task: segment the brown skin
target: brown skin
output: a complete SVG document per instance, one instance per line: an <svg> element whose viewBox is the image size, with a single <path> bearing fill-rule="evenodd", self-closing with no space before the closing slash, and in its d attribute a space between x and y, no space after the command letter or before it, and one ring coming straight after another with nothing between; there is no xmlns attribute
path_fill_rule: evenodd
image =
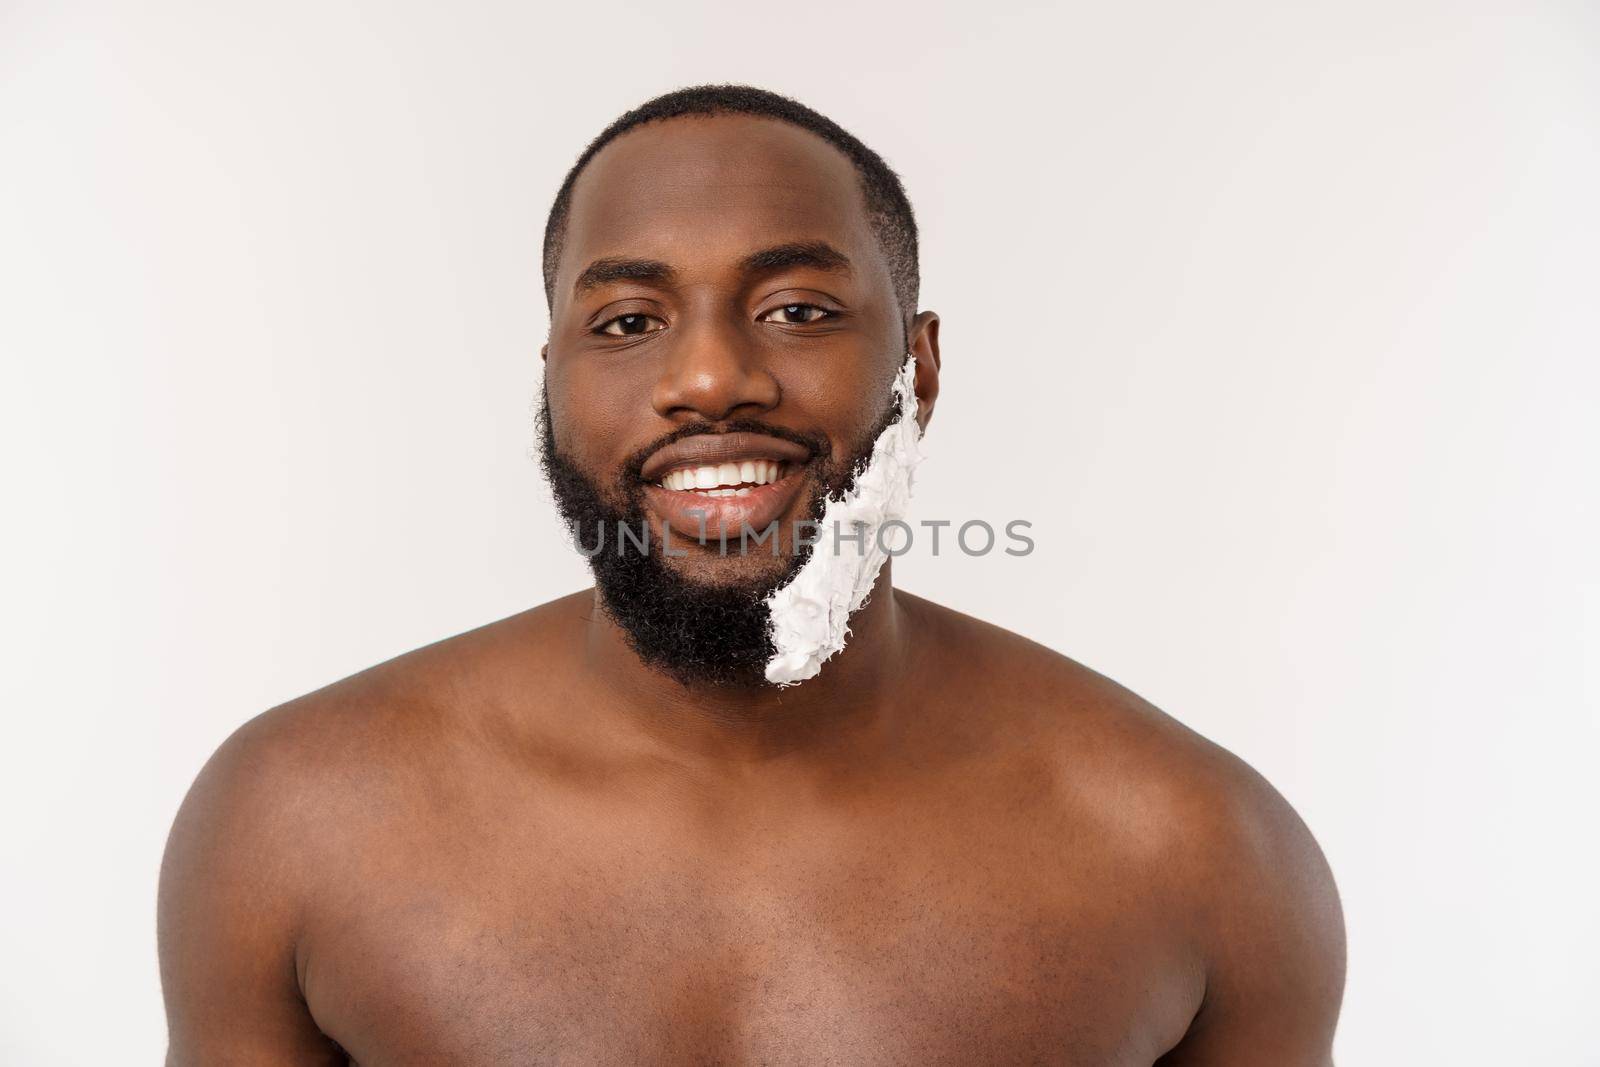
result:
<svg viewBox="0 0 1600 1067"><path fill-rule="evenodd" d="M159 932L173 1065L366 1064L682 1063L1327 1065L1344 977L1343 923L1330 873L1310 834L1281 797L1244 764L1091 670L1010 633L893 589L886 571L846 650L797 689L690 690L643 666L586 591L417 651L267 713L241 728L206 765L177 818L163 869ZM746 417L825 436L842 456L868 427L902 353L900 316L847 160L813 135L765 119L677 119L629 132L599 155L578 184L545 354L557 440L595 477L611 479L623 458L683 423ZM748 253L788 241L824 241L849 257L849 273L801 266L754 274L739 265ZM662 260L675 277L571 291L584 266L603 257ZM938 319L925 311L908 324L924 418L938 391ZM698 548L678 564L713 582L771 566L770 558L723 559ZM600 337L589 331L621 313L656 316L663 328L642 337ZM790 303L823 304L841 314L821 327L762 317Z"/></svg>

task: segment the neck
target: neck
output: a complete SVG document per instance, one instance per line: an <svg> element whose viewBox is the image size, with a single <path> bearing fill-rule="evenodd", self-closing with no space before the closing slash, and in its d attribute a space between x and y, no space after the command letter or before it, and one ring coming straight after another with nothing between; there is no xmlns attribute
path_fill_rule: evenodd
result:
<svg viewBox="0 0 1600 1067"><path fill-rule="evenodd" d="M586 649L589 677L605 692L599 703L617 715L618 725L693 757L721 762L744 763L781 757L838 759L857 749L879 745L893 735L906 701L895 698L907 679L914 624L894 592L888 565L880 573L871 598L850 620L851 637L843 650L826 662L818 676L791 687L685 685L644 664L628 645L624 634L596 600L589 618Z"/></svg>

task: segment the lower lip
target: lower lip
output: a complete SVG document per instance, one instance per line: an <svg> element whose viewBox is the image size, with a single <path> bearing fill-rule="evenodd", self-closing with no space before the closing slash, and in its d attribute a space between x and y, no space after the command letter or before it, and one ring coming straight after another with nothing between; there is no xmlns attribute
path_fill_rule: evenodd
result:
<svg viewBox="0 0 1600 1067"><path fill-rule="evenodd" d="M669 490L653 484L645 486L645 499L648 505L674 533L690 541L711 540L737 539L745 528L757 535L782 518L795 500L804 480L799 473L790 473L778 481L755 487L746 495L713 497L690 490Z"/></svg>

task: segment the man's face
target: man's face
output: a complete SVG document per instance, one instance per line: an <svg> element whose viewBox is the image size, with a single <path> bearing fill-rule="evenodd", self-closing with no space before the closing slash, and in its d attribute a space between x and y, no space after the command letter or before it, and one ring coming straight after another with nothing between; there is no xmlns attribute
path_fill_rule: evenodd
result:
<svg viewBox="0 0 1600 1067"><path fill-rule="evenodd" d="M793 521L814 518L821 494L837 489L885 421L892 380L905 354L905 333L887 265L869 223L856 169L844 155L813 134L777 121L743 116L668 119L629 131L598 153L576 182L556 276L546 366L549 433L560 458L618 514L643 514L655 545L669 532L676 557L657 560L691 587L768 588L793 569ZM769 542L742 554L737 548L741 527L762 531L775 522L781 539L776 559Z"/></svg>

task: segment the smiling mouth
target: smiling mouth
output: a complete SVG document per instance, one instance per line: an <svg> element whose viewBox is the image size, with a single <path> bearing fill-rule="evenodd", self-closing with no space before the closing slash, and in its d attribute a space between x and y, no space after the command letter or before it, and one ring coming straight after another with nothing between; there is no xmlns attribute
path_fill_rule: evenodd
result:
<svg viewBox="0 0 1600 1067"><path fill-rule="evenodd" d="M791 512L807 482L804 473L817 451L798 442L759 432L736 431L722 434L704 433L681 438L658 449L640 467L646 506L678 536L705 542L740 538L746 528L761 532Z"/></svg>
<svg viewBox="0 0 1600 1067"><path fill-rule="evenodd" d="M757 535L782 519L793 508L805 484L803 464L767 459L744 458L712 464L674 467L656 481L646 483L645 497L648 508L674 531L674 536L699 541L721 541L740 538L746 529Z"/></svg>
<svg viewBox="0 0 1600 1067"><path fill-rule="evenodd" d="M661 489L708 498L737 497L747 496L761 487L781 481L789 473L790 463L763 459L753 459L719 464L679 467L668 472L656 483Z"/></svg>

